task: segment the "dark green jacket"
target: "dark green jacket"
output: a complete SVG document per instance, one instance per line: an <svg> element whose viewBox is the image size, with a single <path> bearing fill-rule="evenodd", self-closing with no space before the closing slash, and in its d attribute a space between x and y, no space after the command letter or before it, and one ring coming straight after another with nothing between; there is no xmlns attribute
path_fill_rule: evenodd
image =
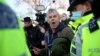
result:
<svg viewBox="0 0 100 56"><path fill-rule="evenodd" d="M61 56L65 54L65 53L68 54L69 54L70 48L70 44L72 43L70 43L74 34L73 33L72 29L69 28L64 25L65 24L59 23L61 24L57 27L56 32L57 33L53 33L53 37L54 39L52 41L51 45L53 45L49 48L51 51L51 56L59 56L60 55ZM50 37L48 37L46 38L51 38L50 35L51 37L52 32L48 31L47 31L45 35ZM60 48L60 49L59 50L59 48Z"/></svg>

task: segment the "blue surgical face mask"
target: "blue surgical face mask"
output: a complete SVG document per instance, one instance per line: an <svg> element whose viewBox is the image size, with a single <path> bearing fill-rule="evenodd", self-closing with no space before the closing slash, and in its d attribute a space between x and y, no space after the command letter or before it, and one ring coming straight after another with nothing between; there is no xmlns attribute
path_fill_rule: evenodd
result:
<svg viewBox="0 0 100 56"><path fill-rule="evenodd" d="M71 20L75 20L79 19L82 15L82 11L74 11L76 12L72 12Z"/></svg>

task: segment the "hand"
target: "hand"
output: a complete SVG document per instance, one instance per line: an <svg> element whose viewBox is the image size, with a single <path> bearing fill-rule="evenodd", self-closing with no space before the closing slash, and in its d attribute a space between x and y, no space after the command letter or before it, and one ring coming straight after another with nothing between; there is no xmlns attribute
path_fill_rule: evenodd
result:
<svg viewBox="0 0 100 56"><path fill-rule="evenodd" d="M41 43L44 47L46 44L46 42L45 41L41 41Z"/></svg>
<svg viewBox="0 0 100 56"><path fill-rule="evenodd" d="M35 55L39 55L41 50L38 48L34 48L33 51Z"/></svg>
<svg viewBox="0 0 100 56"><path fill-rule="evenodd" d="M45 29L44 28L40 26L41 27L39 27L41 32L44 33L45 33Z"/></svg>

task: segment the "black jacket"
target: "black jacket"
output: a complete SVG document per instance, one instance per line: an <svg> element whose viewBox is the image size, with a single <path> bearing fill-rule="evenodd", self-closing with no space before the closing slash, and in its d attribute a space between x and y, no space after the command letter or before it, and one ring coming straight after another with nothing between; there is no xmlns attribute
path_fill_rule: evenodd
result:
<svg viewBox="0 0 100 56"><path fill-rule="evenodd" d="M42 48L41 41L43 40L43 36L44 36L40 31L38 27L33 27L31 24L31 26L26 28L24 27L27 39L27 43L29 47L31 46L33 46L38 48ZM33 47L31 47L31 48L32 48Z"/></svg>

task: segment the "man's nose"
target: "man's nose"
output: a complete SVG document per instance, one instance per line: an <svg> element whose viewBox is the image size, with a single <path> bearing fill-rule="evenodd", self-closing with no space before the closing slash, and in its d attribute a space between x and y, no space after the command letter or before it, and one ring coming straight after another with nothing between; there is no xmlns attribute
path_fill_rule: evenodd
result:
<svg viewBox="0 0 100 56"><path fill-rule="evenodd" d="M55 20L53 16L51 20Z"/></svg>

